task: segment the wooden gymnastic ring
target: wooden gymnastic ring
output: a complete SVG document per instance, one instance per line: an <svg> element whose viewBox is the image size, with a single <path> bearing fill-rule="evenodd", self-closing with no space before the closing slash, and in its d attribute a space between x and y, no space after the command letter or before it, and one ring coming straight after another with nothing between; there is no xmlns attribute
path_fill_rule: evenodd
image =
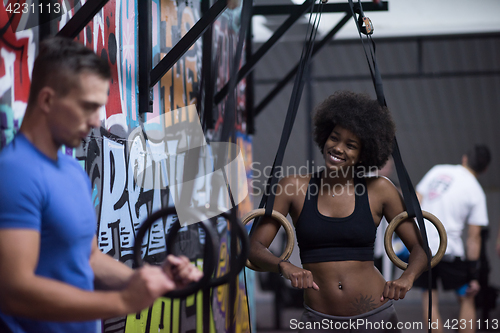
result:
<svg viewBox="0 0 500 333"><path fill-rule="evenodd" d="M392 235L401 222L408 218L408 213L405 211L395 217L389 224L386 230L384 240L384 244L386 252L390 260L399 268L403 270L407 268L408 264L403 261L396 255L392 246ZM440 240L440 244L436 255L432 257L431 263L431 267L433 267L440 262L444 255L447 247L447 236L446 231L444 227L438 218L434 215L426 211L422 211L423 217L432 223L436 228L439 234Z"/></svg>
<svg viewBox="0 0 500 333"><path fill-rule="evenodd" d="M295 234L293 228L291 224L287 219L287 218L277 211L273 210L271 216L280 223L283 227L286 233L287 237L287 241L285 249L283 253L280 257L281 260L288 260L292 253L294 245L295 239ZM259 209L256 209L248 213L242 220L243 225L247 224L253 219L257 217L265 215L265 211L264 207ZM257 271L264 271L253 264L247 259L246 266L251 269Z"/></svg>

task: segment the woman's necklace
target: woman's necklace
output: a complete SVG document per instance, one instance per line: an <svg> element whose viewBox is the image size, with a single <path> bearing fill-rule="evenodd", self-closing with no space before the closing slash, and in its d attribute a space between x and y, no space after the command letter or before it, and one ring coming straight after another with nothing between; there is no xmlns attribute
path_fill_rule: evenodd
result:
<svg viewBox="0 0 500 333"><path fill-rule="evenodd" d="M350 181L348 180L346 185L340 185L341 187L340 193L337 193L336 191L336 186L333 186L333 187L331 190L328 186L328 192L332 191L331 192L331 197L335 197L336 195L337 194L341 194L345 191L350 191L349 187L350 185ZM338 183L337 185L339 185ZM324 184L323 186L325 186Z"/></svg>

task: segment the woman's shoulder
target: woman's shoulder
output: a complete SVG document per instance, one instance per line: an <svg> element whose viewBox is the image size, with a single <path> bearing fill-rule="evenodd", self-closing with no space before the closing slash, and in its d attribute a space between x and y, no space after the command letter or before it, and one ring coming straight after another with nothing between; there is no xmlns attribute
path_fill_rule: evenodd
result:
<svg viewBox="0 0 500 333"><path fill-rule="evenodd" d="M383 176L375 175L377 176L371 176L365 177L365 179L368 189L375 192L380 192L385 193L388 191L397 191L397 190L394 184L387 177Z"/></svg>
<svg viewBox="0 0 500 333"><path fill-rule="evenodd" d="M285 185L289 184L296 185L308 184L310 181L313 174L293 174L284 177L280 180L280 184Z"/></svg>
<svg viewBox="0 0 500 333"><path fill-rule="evenodd" d="M300 197L306 193L312 176L311 174L292 174L281 179L278 186L277 193L282 193L291 198Z"/></svg>

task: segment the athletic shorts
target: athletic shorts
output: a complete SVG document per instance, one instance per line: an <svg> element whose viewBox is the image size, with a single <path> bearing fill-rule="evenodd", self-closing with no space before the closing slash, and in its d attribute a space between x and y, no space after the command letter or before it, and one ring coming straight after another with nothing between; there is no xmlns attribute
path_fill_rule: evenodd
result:
<svg viewBox="0 0 500 333"><path fill-rule="evenodd" d="M401 329L397 329L398 321L397 315L392 301L391 300L378 308L363 314L354 316L334 316L321 313L312 309L304 304L305 309L300 319L300 323L291 321L291 328L298 328L298 332L310 333L345 332L372 332L376 333L389 332L401 332Z"/></svg>
<svg viewBox="0 0 500 333"><path fill-rule="evenodd" d="M431 270L432 278L432 289L437 289L437 280L440 279L444 290L448 290L457 289L471 281L469 281L467 277L467 263L461 260L460 257L456 257L450 261L442 260ZM428 289L428 272L426 271L414 282L414 286Z"/></svg>

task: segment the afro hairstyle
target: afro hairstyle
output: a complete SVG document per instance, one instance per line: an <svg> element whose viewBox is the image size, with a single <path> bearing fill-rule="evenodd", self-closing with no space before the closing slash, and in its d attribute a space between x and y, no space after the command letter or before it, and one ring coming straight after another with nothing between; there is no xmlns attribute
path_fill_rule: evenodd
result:
<svg viewBox="0 0 500 333"><path fill-rule="evenodd" d="M337 91L321 103L316 109L313 121L314 123L314 139L322 154L324 146L334 127L338 125L350 131L358 137L361 141L361 151L358 166L363 167L376 167L380 169L386 162L392 152L395 133L395 126L390 113L386 107L381 107L377 101L372 99L366 94L361 94L348 91Z"/></svg>

